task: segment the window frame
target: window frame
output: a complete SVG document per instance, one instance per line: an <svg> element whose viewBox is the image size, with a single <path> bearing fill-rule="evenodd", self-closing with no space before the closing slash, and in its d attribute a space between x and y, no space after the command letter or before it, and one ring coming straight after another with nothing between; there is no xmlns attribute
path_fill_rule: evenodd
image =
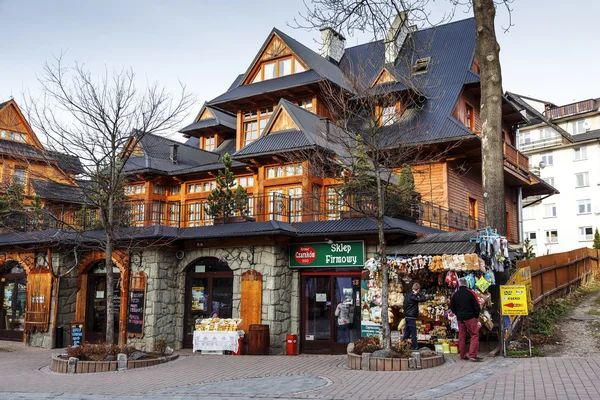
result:
<svg viewBox="0 0 600 400"><path fill-rule="evenodd" d="M575 173L576 183L575 188L578 188L589 187L589 171L587 171L583 172ZM579 185L578 179L578 175L582 175L583 179L582 185Z"/></svg>
<svg viewBox="0 0 600 400"><path fill-rule="evenodd" d="M528 239L530 243L530 244L534 245L537 244L537 231L531 231L529 232L524 232L525 239ZM531 237L532 234L536 237L532 239Z"/></svg>
<svg viewBox="0 0 600 400"><path fill-rule="evenodd" d="M594 231L593 226L584 226L582 227L578 227L578 234L579 232L578 238L579 242L586 242L593 241L594 233ZM585 231L588 229L590 230L589 237L588 239L588 233Z"/></svg>
<svg viewBox="0 0 600 400"><path fill-rule="evenodd" d="M19 165L20 166L14 166L13 169L13 173L11 179L12 183L15 184L19 184L25 186L27 178L27 168L24 167ZM17 171L22 171L22 176L19 176L19 180L17 183Z"/></svg>
<svg viewBox="0 0 600 400"><path fill-rule="evenodd" d="M210 135L212 136L206 136L204 139L204 150L207 151L213 151L215 148L216 143L216 139L214 135ZM209 141L210 139L210 143L209 145ZM210 145L210 149L209 147Z"/></svg>
<svg viewBox="0 0 600 400"><path fill-rule="evenodd" d="M582 200L577 200L577 215L581 215L590 214L592 213L591 199L580 199ZM584 206L584 212L580 212L580 207Z"/></svg>
<svg viewBox="0 0 600 400"><path fill-rule="evenodd" d="M574 152L573 160L574 162L583 161L588 159L587 152L587 146L578 146L580 147L575 147L573 148ZM579 154L579 158L577 157Z"/></svg>
<svg viewBox="0 0 600 400"><path fill-rule="evenodd" d="M559 240L558 229L549 229L545 231L546 244L558 244L559 242ZM554 236L555 241L552 241L552 232L555 232L555 238Z"/></svg>
<svg viewBox="0 0 600 400"><path fill-rule="evenodd" d="M467 128L473 132L475 131L474 109L473 105L465 101L464 119L463 123Z"/></svg>
<svg viewBox="0 0 600 400"><path fill-rule="evenodd" d="M553 152L547 152L540 154L541 160L542 161L544 162L546 166L553 166Z"/></svg>
<svg viewBox="0 0 600 400"><path fill-rule="evenodd" d="M303 176L304 170L303 163L296 163L292 164L287 164L283 165L269 166L265 168L266 172L265 173L265 179L274 179L290 177L299 176ZM293 169L292 175L287 173L289 168ZM281 175L278 176L278 171L282 170L281 171ZM268 175L272 172L272 176Z"/></svg>
<svg viewBox="0 0 600 400"><path fill-rule="evenodd" d="M308 69L304 63L300 60L293 54L283 56L262 61L258 66L256 72L252 77L250 81L251 84L265 81L291 75L298 73L306 72ZM285 61L290 60L290 74L281 75L280 68L280 63ZM274 76L269 78L265 79L265 65L271 64L274 63L275 67ZM301 67L299 71L296 71L298 65ZM260 75L260 77L257 81L257 79Z"/></svg>
<svg viewBox="0 0 600 400"><path fill-rule="evenodd" d="M556 218L557 216L557 210L556 203L547 203L549 204L544 204L544 218ZM552 211L552 215L548 215L547 211L549 206L550 206Z"/></svg>

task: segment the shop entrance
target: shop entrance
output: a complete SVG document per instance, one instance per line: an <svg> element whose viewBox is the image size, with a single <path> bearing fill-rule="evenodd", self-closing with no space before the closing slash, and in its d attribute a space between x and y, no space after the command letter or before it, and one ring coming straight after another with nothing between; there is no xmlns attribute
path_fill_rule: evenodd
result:
<svg viewBox="0 0 600 400"><path fill-rule="evenodd" d="M93 266L88 274L88 282L85 320L86 324L85 341L91 343L98 343L105 342L106 336L106 299L107 295L106 272L107 274L106 266L104 261L100 261ZM114 322L113 327L115 334L115 341L118 337L120 309L120 271L118 267L113 266L113 308Z"/></svg>
<svg viewBox="0 0 600 400"><path fill-rule="evenodd" d="M27 276L25 271L17 261L8 261L0 266L0 339L5 340L12 340L19 341L23 340L24 320L26 304L26 290Z"/></svg>
<svg viewBox="0 0 600 400"><path fill-rule="evenodd" d="M349 342L353 341L360 337L360 272L347 272L331 273L307 272L302 274L301 301L301 351L305 353L330 354L344 354Z"/></svg>
<svg viewBox="0 0 600 400"><path fill-rule="evenodd" d="M214 313L220 318L232 318L233 280L233 272L225 261L212 257L204 257L193 262L187 267L186 276L184 327L184 334L183 347L192 349L193 341L193 335L196 319L211 317Z"/></svg>

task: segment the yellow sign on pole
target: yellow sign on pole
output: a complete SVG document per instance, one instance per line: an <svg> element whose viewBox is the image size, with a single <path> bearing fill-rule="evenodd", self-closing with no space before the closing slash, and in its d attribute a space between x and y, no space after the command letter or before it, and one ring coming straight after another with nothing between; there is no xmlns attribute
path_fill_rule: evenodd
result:
<svg viewBox="0 0 600 400"><path fill-rule="evenodd" d="M524 285L504 285L500 287L500 291L501 309L502 315L528 315L528 310L527 287Z"/></svg>

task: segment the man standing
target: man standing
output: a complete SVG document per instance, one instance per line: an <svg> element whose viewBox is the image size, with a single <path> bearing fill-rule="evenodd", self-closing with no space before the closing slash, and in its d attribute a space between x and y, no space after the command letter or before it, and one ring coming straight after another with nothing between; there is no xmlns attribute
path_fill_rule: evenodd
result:
<svg viewBox="0 0 600 400"><path fill-rule="evenodd" d="M476 296L472 291L467 288L467 282L465 278L458 279L459 287L458 291L454 293L451 300L450 309L456 316L458 320L459 332L459 345L460 359L467 360L478 362L483 358L478 357L479 337L479 332L478 319L481 309ZM470 336L470 344L469 355L466 354L466 337L467 331Z"/></svg>
<svg viewBox="0 0 600 400"><path fill-rule="evenodd" d="M404 299L404 315L406 322L405 331L402 339L405 340L410 336L412 340L412 350L418 350L416 321L419 313L418 304L426 301L425 297L420 292L421 287L419 283L414 283L412 287L412 292L407 293Z"/></svg>

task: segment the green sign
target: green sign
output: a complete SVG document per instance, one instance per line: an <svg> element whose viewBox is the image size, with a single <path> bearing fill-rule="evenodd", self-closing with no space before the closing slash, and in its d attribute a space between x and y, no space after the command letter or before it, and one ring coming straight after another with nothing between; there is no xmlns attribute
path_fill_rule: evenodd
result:
<svg viewBox="0 0 600 400"><path fill-rule="evenodd" d="M310 243L292 244L289 251L290 267L363 267L364 263L364 241L344 241L346 242L320 243Z"/></svg>

